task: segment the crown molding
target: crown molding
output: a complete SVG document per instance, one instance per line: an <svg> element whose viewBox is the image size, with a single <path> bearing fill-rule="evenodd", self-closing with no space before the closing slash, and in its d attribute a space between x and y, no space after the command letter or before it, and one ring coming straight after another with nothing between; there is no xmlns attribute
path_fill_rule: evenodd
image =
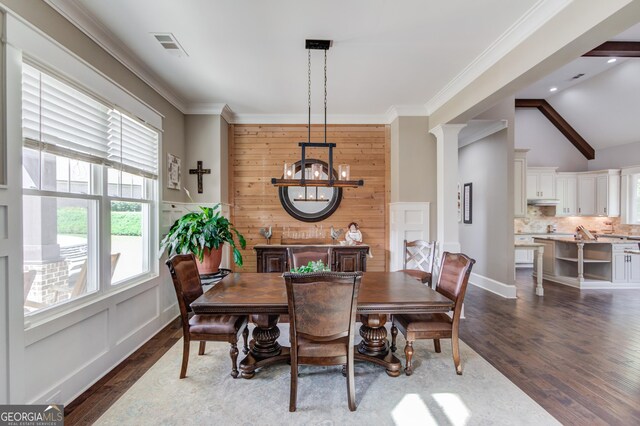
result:
<svg viewBox="0 0 640 426"><path fill-rule="evenodd" d="M188 105L185 109L184 113L191 115L220 115L229 123L233 123L235 119L235 114L227 104L223 103L193 103Z"/></svg>
<svg viewBox="0 0 640 426"><path fill-rule="evenodd" d="M133 54L114 34L98 21L76 0L44 0L47 4L80 30L144 82L184 114L187 108L185 100L167 88L160 78Z"/></svg>
<svg viewBox="0 0 640 426"><path fill-rule="evenodd" d="M509 52L539 29L554 16L572 2L572 0L540 0L512 25L497 39L436 94L425 105L428 115L432 114L480 76Z"/></svg>
<svg viewBox="0 0 640 426"><path fill-rule="evenodd" d="M401 116L428 116L428 112L425 105L393 105L385 112L387 123L391 123L397 118Z"/></svg>
<svg viewBox="0 0 640 426"><path fill-rule="evenodd" d="M238 124L308 124L308 114L234 114L233 121L229 123ZM327 117L327 122L329 125L334 124L388 124L387 117L385 114L375 115L340 115L342 114L333 115L329 114ZM311 119L312 125L320 125L324 123L324 115L320 114L312 114Z"/></svg>
<svg viewBox="0 0 640 426"><path fill-rule="evenodd" d="M470 126L475 122L483 122L484 126L478 129L474 132L470 134L466 134L461 131L459 135L458 146L461 148L478 141L502 130L508 127L508 120L472 120L467 124Z"/></svg>

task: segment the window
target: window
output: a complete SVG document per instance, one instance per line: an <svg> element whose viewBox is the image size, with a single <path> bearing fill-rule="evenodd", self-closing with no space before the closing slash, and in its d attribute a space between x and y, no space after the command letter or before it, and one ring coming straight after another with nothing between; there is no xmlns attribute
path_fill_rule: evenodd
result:
<svg viewBox="0 0 640 426"><path fill-rule="evenodd" d="M23 215L25 311L27 315L55 305L60 305L89 294L108 291L115 285L134 282L152 272L155 231L152 218L157 204L158 133L153 129L65 83L28 64L23 64Z"/></svg>

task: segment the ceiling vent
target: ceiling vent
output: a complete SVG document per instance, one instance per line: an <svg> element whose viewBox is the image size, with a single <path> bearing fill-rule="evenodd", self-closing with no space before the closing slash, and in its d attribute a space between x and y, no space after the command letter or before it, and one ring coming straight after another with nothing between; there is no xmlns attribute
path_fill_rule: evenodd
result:
<svg viewBox="0 0 640 426"><path fill-rule="evenodd" d="M154 37L167 52L175 56L180 57L187 57L188 55L172 33L151 33Z"/></svg>
<svg viewBox="0 0 640 426"><path fill-rule="evenodd" d="M576 75L571 78L571 80L576 80L584 76L586 74L582 73L580 73Z"/></svg>

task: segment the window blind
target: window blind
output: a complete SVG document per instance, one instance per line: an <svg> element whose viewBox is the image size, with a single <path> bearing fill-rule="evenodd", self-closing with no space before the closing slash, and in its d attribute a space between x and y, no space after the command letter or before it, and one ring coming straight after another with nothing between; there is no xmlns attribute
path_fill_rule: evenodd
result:
<svg viewBox="0 0 640 426"><path fill-rule="evenodd" d="M157 165L158 135L155 131L114 109L109 107L65 83L23 62L22 89L22 117L23 135L25 146L64 156L105 165L150 178L157 178Z"/></svg>

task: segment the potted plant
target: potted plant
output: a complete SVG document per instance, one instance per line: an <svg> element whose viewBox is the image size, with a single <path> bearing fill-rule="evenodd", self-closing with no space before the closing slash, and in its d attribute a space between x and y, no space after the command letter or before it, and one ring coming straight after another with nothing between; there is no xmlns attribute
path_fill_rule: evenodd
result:
<svg viewBox="0 0 640 426"><path fill-rule="evenodd" d="M161 244L163 250L167 250L169 255L192 253L196 256L200 275L218 273L222 255L222 250L224 243L228 243L232 248L234 263L242 267L243 260L237 244L243 249L247 246L245 239L235 228L226 217L221 215L219 209L220 205L218 204L213 207L200 207L199 211L189 212L176 221L163 240ZM237 236L238 244L234 241Z"/></svg>

